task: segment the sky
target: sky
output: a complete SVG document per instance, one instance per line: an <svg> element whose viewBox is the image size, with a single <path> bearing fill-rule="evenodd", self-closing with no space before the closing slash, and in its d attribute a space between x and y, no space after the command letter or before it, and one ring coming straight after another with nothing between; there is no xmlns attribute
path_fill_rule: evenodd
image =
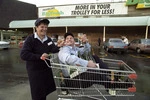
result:
<svg viewBox="0 0 150 100"><path fill-rule="evenodd" d="M70 4L74 4L87 3L91 3L104 2L108 2L115 1L113 2L120 1L126 1L124 0L17 0L20 1L29 3L34 4L38 7L41 6L48 6L59 5Z"/></svg>

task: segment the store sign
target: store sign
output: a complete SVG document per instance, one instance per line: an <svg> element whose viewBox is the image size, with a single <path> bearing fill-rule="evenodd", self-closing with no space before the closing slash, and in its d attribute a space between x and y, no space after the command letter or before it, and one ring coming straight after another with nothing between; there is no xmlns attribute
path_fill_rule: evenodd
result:
<svg viewBox="0 0 150 100"><path fill-rule="evenodd" d="M86 16L101 15L116 15L127 14L127 9L128 7L123 4L125 3L102 3L98 4L98 3L96 4L88 4L72 5L61 6L45 7L39 7L38 10L39 18L48 17L53 17L68 16Z"/></svg>
<svg viewBox="0 0 150 100"><path fill-rule="evenodd" d="M145 8L150 8L150 0L127 0L126 5L128 6L133 5L137 5L136 8L136 9Z"/></svg>

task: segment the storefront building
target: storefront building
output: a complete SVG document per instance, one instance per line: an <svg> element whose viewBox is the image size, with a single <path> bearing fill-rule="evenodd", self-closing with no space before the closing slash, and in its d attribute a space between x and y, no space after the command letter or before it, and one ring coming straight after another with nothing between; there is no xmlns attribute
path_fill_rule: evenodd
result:
<svg viewBox="0 0 150 100"><path fill-rule="evenodd" d="M77 38L78 34L84 33L88 35L89 40L92 44L96 44L99 37L104 41L108 38L111 37L115 37L119 38L122 36L126 36L129 40L130 41L135 38L150 38L150 26L149 28L150 22L150 1L146 0L142 2L138 2L138 0L128 0L125 2L116 2L102 3L82 4L64 5L45 7L39 7L38 10L38 17L41 18L47 18L51 21L50 22L48 33L49 36L53 36L57 35L61 36L66 32L72 32ZM9 25L10 28L14 28L19 30L28 31L32 34L35 20L21 20L19 21L12 21Z"/></svg>

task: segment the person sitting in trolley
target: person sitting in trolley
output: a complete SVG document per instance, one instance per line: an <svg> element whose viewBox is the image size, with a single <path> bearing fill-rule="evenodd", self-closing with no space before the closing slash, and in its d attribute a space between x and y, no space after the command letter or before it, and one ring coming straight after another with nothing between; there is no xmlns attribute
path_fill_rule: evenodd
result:
<svg viewBox="0 0 150 100"><path fill-rule="evenodd" d="M90 61L78 57L78 55L79 51L82 55L85 52L90 52L91 50L91 46L88 42L88 40L85 34L82 37L82 42L84 43L84 47L80 48L75 46L74 34L73 36L73 34L68 32L69 33L65 33L64 38L65 46L63 46L60 50L58 54L58 56L60 63L68 65L77 66L77 67L80 66L86 68L88 68L88 70L84 71L81 73L72 78L76 80L70 80L70 75L68 71L64 69L62 69L63 77L65 78L64 82L65 80L66 87L82 88L86 88L92 86L94 84L99 84L104 85L105 88L111 88L113 84L113 88L114 87L120 86L119 83L114 83L114 84L109 81L111 80L109 76L110 75L102 74L90 73L87 71L95 71L92 69L97 69L97 64L95 63L99 63L99 67L104 69L108 69L108 66L98 57L94 55L93 57L95 60L95 62L91 60L88 60ZM124 83L122 87L125 87ZM92 80L93 81L88 81L88 80ZM80 81L77 79L81 79ZM99 81L96 81L97 80Z"/></svg>

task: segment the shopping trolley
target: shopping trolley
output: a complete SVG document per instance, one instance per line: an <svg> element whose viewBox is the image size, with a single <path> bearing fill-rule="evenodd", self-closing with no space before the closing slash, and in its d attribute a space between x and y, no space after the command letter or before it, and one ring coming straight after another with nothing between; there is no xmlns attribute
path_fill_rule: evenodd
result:
<svg viewBox="0 0 150 100"><path fill-rule="evenodd" d="M111 59L101 58L103 62L109 66L109 69L93 68L86 68L78 66L75 66L60 64L58 60L57 54L51 54L50 57L50 59L46 58L47 59L43 59L47 65L47 66L52 68L58 96L58 100L126 100L131 97L133 97L136 91L135 82L135 81L137 78L136 72L125 63L121 60L117 60ZM64 71L66 71L68 72L70 76L68 77L64 77L62 72ZM84 54L88 55L81 58L95 60L88 54ZM101 76L105 76L108 77L109 80L101 80ZM86 76L84 76L84 79L81 75L86 72ZM48 64L48 61L52 62L51 63L51 65ZM91 74L94 75L89 77L91 78L89 78L88 74L91 75ZM99 77L99 78L96 77L100 76Z"/></svg>

